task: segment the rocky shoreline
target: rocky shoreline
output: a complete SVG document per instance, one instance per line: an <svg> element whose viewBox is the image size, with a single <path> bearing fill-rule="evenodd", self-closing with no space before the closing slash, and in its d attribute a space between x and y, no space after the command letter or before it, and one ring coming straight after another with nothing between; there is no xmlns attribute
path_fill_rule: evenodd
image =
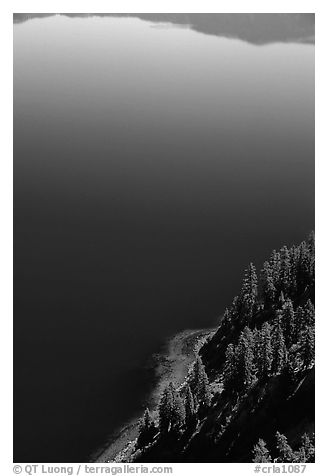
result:
<svg viewBox="0 0 328 476"><path fill-rule="evenodd" d="M211 335L214 329L210 328L208 329L186 330L176 334L173 338L169 339L163 352L152 356L152 364L155 374L156 384L154 389L146 400L145 405L149 407L150 411L154 411L156 407L163 389L171 380L176 387L182 384L187 374L189 367L194 359L198 349L209 335ZM123 455L134 442L138 435L138 426L140 415L133 418L116 433L112 436L102 449L101 448L92 459L93 462L99 463L119 461Z"/></svg>

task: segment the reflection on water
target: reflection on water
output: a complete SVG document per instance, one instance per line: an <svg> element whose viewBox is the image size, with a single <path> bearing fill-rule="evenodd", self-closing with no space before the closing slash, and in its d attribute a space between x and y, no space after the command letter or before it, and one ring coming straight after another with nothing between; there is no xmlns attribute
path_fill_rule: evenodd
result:
<svg viewBox="0 0 328 476"><path fill-rule="evenodd" d="M102 17L114 16L121 17L135 17L149 21L163 23L176 24L179 26L186 25L202 33L232 38L238 38L248 42L261 45L273 42L289 42L314 43L314 14L269 14L261 13L245 14L191 13L138 13L116 14L91 13L75 14L64 13L63 15L72 18L87 18L95 16ZM43 18L51 16L56 14L39 14L19 13L14 15L14 23L19 23L36 18Z"/></svg>
<svg viewBox="0 0 328 476"><path fill-rule="evenodd" d="M108 434L141 409L153 375L145 366L152 352L156 352L167 337L184 328L210 326L238 290L241 273L250 260L261 263L273 247L299 242L313 226L314 186L314 73L313 16L285 15L271 17L251 15L175 15L126 17L95 15L71 19L67 14L26 21L30 16L15 16L14 47L15 315L15 461L82 461L103 442ZM176 23L176 28L152 28L156 21ZM213 34L201 35L196 30Z"/></svg>

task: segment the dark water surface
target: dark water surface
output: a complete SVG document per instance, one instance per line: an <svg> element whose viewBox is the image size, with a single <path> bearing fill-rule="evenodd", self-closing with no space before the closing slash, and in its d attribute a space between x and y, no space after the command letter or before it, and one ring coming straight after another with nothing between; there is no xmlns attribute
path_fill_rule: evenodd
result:
<svg viewBox="0 0 328 476"><path fill-rule="evenodd" d="M239 289L242 271L251 259L259 266L274 247L300 242L314 226L314 48L307 30L301 38L286 35L276 43L242 41L244 35L210 34L182 25L141 18L53 16L16 23L14 30L14 366L14 458L16 462L85 461L113 430L142 409L142 401L152 382L144 364L169 336L183 329L210 326Z"/></svg>

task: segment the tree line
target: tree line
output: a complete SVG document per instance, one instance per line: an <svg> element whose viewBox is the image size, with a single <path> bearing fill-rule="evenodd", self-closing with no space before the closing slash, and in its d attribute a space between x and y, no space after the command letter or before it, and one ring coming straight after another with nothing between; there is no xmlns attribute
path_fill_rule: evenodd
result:
<svg viewBox="0 0 328 476"><path fill-rule="evenodd" d="M272 457L265 441L260 438L258 442L254 445L253 452L253 462L258 463L266 463L275 462L282 463L286 462L297 463L313 463L315 459L314 434L310 436L306 433L303 434L300 447L296 450L293 450L289 444L286 436L276 431L275 438L275 447L272 449L276 456L274 459Z"/></svg>
<svg viewBox="0 0 328 476"><path fill-rule="evenodd" d="M309 370L314 366L315 348L314 269L314 232L298 246L284 246L278 251L274 250L264 264L258 276L254 263L249 264L245 271L240 293L233 299L230 307L226 309L217 331L205 345L215 353L219 347L223 349L224 362L211 371L211 383L209 379L206 365L199 352L184 381L177 389L171 381L163 390L156 411L151 413L147 408L140 422L137 447L142 448L153 443L155 439L169 435L177 439L183 434L196 428L198 424L207 414L215 397L216 392L224 392L231 398L236 400L248 394L252 387L278 375L286 375L286 381L293 382L299 373ZM276 433L276 441L278 454L277 458L282 461L310 461L314 453L313 438L305 434L302 438L302 444L296 452L289 447L286 436ZM260 439L253 449L253 461L259 462L270 461L271 457L264 441ZM212 386L213 380L220 381L220 388Z"/></svg>
<svg viewBox="0 0 328 476"><path fill-rule="evenodd" d="M139 426L138 446L142 446L150 442L156 433L164 436L169 434L177 436L186 430L195 427L199 419L206 413L211 401L211 392L208 377L204 366L199 356L197 356L189 371L184 384L177 389L171 381L165 388L161 395L157 410L158 418L156 422L152 419L148 408L146 408L143 417L140 421Z"/></svg>

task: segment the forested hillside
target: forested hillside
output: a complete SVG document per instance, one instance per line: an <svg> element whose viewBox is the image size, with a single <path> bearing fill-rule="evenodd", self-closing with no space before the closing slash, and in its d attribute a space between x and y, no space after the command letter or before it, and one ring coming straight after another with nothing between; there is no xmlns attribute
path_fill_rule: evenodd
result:
<svg viewBox="0 0 328 476"><path fill-rule="evenodd" d="M226 310L218 328L207 340L201 348L182 385L178 389L171 383L164 390L156 411L150 412L147 408L140 424L139 438L130 444L116 459L124 461L156 462L160 461L181 462L266 462L270 461L291 462L314 462L314 349L315 345L314 304L314 232L309 238L298 246L283 247L278 251L274 250L258 274L252 262L246 269L240 292Z"/></svg>

